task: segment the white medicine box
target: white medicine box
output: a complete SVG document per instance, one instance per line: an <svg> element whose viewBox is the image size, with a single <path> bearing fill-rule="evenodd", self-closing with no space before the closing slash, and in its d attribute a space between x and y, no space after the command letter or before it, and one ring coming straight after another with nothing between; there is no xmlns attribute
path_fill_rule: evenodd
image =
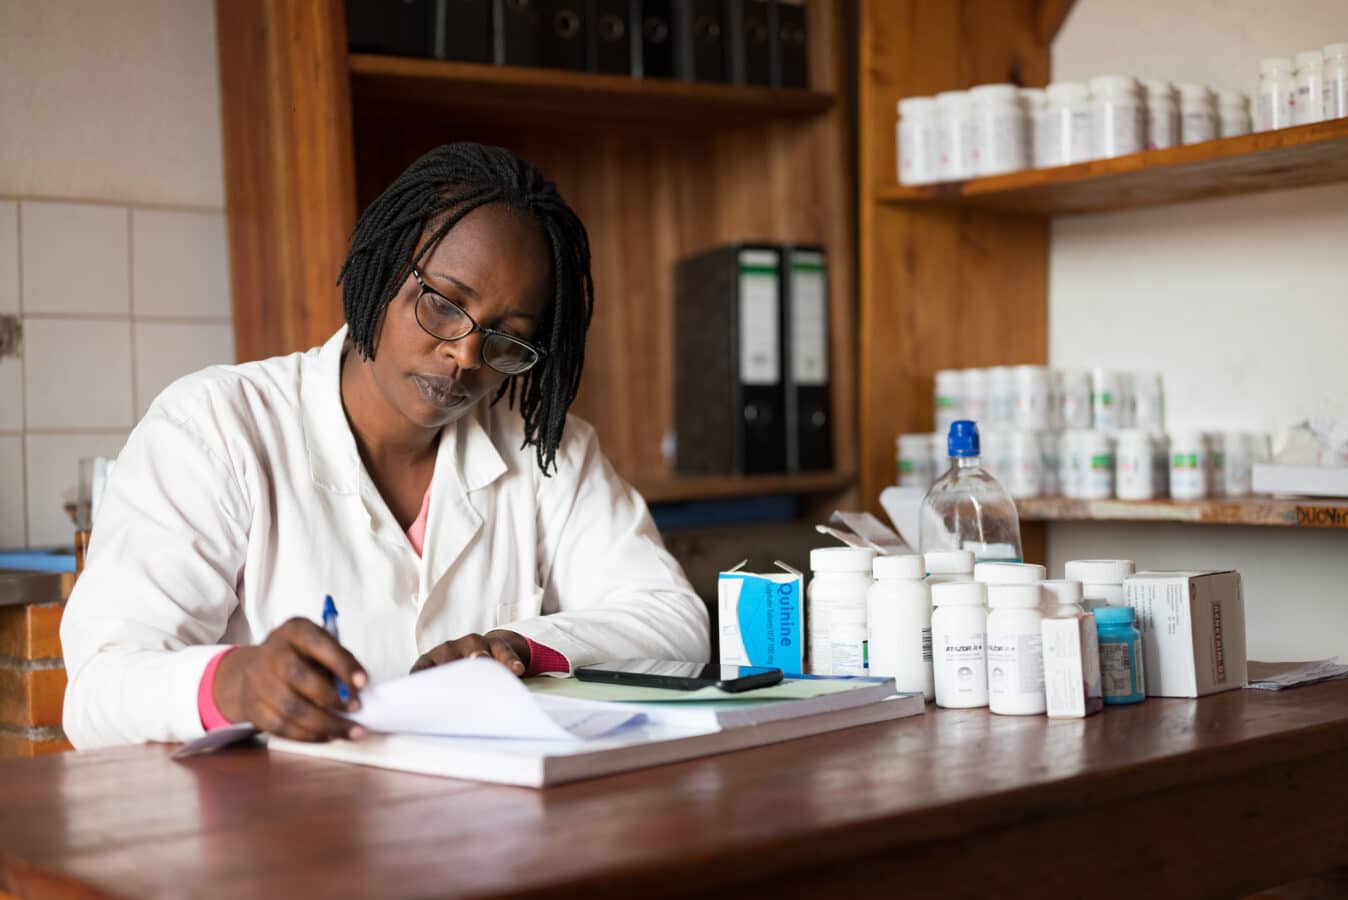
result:
<svg viewBox="0 0 1348 900"><path fill-rule="evenodd" d="M1096 623L1093 615L1085 615L1045 618L1041 623L1044 678L1048 717L1053 718L1082 718L1101 711L1104 705Z"/></svg>
<svg viewBox="0 0 1348 900"><path fill-rule="evenodd" d="M1141 633L1148 695L1163 697L1197 697L1245 686L1247 679L1246 635L1242 583L1238 572L1141 572L1124 580L1125 602L1135 610Z"/></svg>

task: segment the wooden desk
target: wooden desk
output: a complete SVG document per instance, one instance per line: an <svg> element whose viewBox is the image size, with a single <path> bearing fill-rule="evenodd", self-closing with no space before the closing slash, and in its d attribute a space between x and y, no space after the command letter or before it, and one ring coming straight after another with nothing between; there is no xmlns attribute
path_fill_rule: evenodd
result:
<svg viewBox="0 0 1348 900"><path fill-rule="evenodd" d="M950 711L538 792L367 769L251 749L175 764L161 745L0 762L0 887L20 896L179 895L250 897L418 896L623 897L724 894L751 898L863 896L1000 897L1219 897L1240 895L1348 862L1348 682L1272 694L1242 690L1198 701L1151 701L1083 721L999 718L982 711Z"/></svg>

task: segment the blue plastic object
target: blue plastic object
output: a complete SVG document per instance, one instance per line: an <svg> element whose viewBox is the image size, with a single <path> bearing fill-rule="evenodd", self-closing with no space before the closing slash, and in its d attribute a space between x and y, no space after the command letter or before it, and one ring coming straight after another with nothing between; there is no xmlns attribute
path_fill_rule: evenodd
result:
<svg viewBox="0 0 1348 900"><path fill-rule="evenodd" d="M976 457L980 455L980 444L979 435L976 423L970 420L957 420L951 424L947 443L949 456L959 458Z"/></svg>
<svg viewBox="0 0 1348 900"><path fill-rule="evenodd" d="M1146 699L1145 677L1140 632L1134 623L1135 611L1130 607L1099 607L1093 611L1096 618L1104 700L1107 705L1123 705L1141 702Z"/></svg>
<svg viewBox="0 0 1348 900"><path fill-rule="evenodd" d="M75 559L72 548L63 548L56 550L39 550L0 552L0 569L6 569L49 572L75 572Z"/></svg>

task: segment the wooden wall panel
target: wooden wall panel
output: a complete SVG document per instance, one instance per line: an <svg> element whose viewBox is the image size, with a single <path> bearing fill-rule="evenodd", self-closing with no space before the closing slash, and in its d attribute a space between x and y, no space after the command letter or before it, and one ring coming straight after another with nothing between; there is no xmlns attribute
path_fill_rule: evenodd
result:
<svg viewBox="0 0 1348 900"><path fill-rule="evenodd" d="M243 361L306 349L324 341L343 322L340 295L335 283L355 218L353 164L344 13L341 0L216 0L225 172L237 358Z"/></svg>
<svg viewBox="0 0 1348 900"><path fill-rule="evenodd" d="M879 490L895 481L894 438L899 433L933 430L932 397L934 371L943 368L1047 361L1047 220L944 210L903 208L875 203L875 189L896 183L895 110L898 99L1004 80L1032 86L1048 83L1049 47L1038 37L1040 6L1035 0L1006 0L995 5L971 0L935 4L923 0L862 0L859 111L861 222L860 239L860 369L859 384L862 500L877 510ZM1041 545L1041 536L1027 535L1027 545Z"/></svg>

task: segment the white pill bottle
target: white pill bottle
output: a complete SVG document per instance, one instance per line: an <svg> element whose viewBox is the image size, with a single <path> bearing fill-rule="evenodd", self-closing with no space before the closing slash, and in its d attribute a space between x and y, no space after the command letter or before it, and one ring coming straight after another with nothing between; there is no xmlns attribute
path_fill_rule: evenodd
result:
<svg viewBox="0 0 1348 900"><path fill-rule="evenodd" d="M839 611L839 622L844 623L847 630L855 629L860 612L862 637L857 641L857 657L864 657L864 620L867 593L872 582L871 573L875 554L873 550L848 547L830 547L811 550L810 563L813 575L807 591L807 646L811 674L837 675L834 659L834 612ZM851 669L853 661L849 652L848 659L838 661L841 667Z"/></svg>
<svg viewBox="0 0 1348 900"><path fill-rule="evenodd" d="M930 586L925 582L925 563L922 555L879 555L873 561L874 582L867 592L867 627L870 676L894 677L898 692L921 693L929 702L935 698L931 631L932 611Z"/></svg>
<svg viewBox="0 0 1348 900"><path fill-rule="evenodd" d="M948 582L932 585L932 635L935 701L938 706L946 708L974 708L988 706L988 680L985 642L987 624L986 587L980 582Z"/></svg>
<svg viewBox="0 0 1348 900"><path fill-rule="evenodd" d="M1043 593L1039 583L1031 584L993 584L988 586L987 652L989 709L992 713L1002 715L1037 715L1046 713L1042 650L1041 611Z"/></svg>

